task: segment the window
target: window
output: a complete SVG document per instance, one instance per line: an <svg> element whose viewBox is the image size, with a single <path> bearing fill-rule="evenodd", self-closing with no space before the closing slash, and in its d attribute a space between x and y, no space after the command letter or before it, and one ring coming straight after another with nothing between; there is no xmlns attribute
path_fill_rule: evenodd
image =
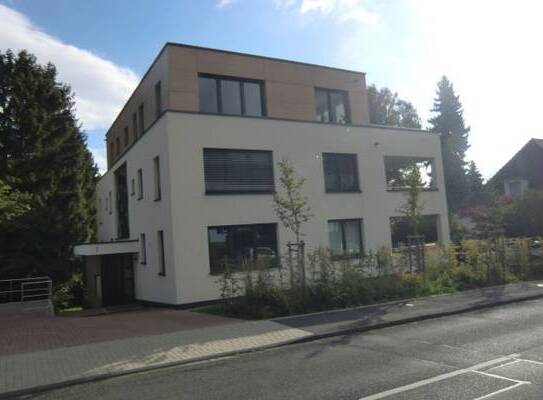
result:
<svg viewBox="0 0 543 400"><path fill-rule="evenodd" d="M108 198L106 198L108 197L104 198L104 203L105 205L104 208L105 206L104 210L107 211L108 211Z"/></svg>
<svg viewBox="0 0 543 400"><path fill-rule="evenodd" d="M138 125L139 127L139 134L140 136L143 135L144 129L144 105L145 104L141 103L138 109L139 117Z"/></svg>
<svg viewBox="0 0 543 400"><path fill-rule="evenodd" d="M158 232L157 230L157 239L158 261L158 268L159 266L158 274L164 276L166 275L165 264L164 240L163 230L159 230Z"/></svg>
<svg viewBox="0 0 543 400"><path fill-rule="evenodd" d="M350 123L350 112L347 92L338 90L322 89L315 89L315 96L317 120L321 122L329 122L341 124L346 124Z"/></svg>
<svg viewBox="0 0 543 400"><path fill-rule="evenodd" d="M116 153L117 157L120 153L120 139L118 136L115 140Z"/></svg>
<svg viewBox="0 0 543 400"><path fill-rule="evenodd" d="M114 154L115 156L114 149L114 142L112 142L114 141L110 142L109 146L110 150L110 155L113 160Z"/></svg>
<svg viewBox="0 0 543 400"><path fill-rule="evenodd" d="M272 193L274 190L273 159L271 151L246 150L212 149L204 149L204 169L206 193Z"/></svg>
<svg viewBox="0 0 543 400"><path fill-rule="evenodd" d="M355 192L359 191L359 186L357 160L356 154L323 153L323 161L325 184L326 192Z"/></svg>
<svg viewBox="0 0 543 400"><path fill-rule="evenodd" d="M138 128L137 117L136 113L133 113L132 118L132 126L134 141L138 138Z"/></svg>
<svg viewBox="0 0 543 400"><path fill-rule="evenodd" d="M398 217L390 217L392 247L397 248L408 244L408 240L414 229L407 217L400 216ZM423 235L425 243L436 243L438 240L438 234L437 225L438 215L423 215L420 219L419 225L417 230L419 235Z"/></svg>
<svg viewBox="0 0 543 400"><path fill-rule="evenodd" d="M131 180L131 194L132 196L135 195L135 181L133 177Z"/></svg>
<svg viewBox="0 0 543 400"><path fill-rule="evenodd" d="M504 184L505 190L505 194L509 196L517 196L523 194L528 188L528 181L523 179L515 179L517 180L513 180L505 181Z"/></svg>
<svg viewBox="0 0 543 400"><path fill-rule="evenodd" d="M109 191L108 196L108 200L109 214L112 214L112 193L113 192Z"/></svg>
<svg viewBox="0 0 543 400"><path fill-rule="evenodd" d="M329 241L331 254L333 258L358 258L362 256L363 251L361 227L362 223L361 219L348 219L344 220L332 220L328 221Z"/></svg>
<svg viewBox="0 0 543 400"><path fill-rule="evenodd" d="M419 175L420 173L419 188L427 190L436 189L433 171L433 158L423 158L400 156L385 156L385 163L387 191L400 191L409 189L411 184L410 181L414 176L412 174L413 168L417 168Z"/></svg>
<svg viewBox="0 0 543 400"><path fill-rule="evenodd" d="M124 147L127 147L129 143L129 131L128 126L125 126L124 129Z"/></svg>
<svg viewBox="0 0 543 400"><path fill-rule="evenodd" d="M158 156L154 158L154 175L155 191L155 195L154 200L157 201L161 199L161 189L160 168L160 161Z"/></svg>
<svg viewBox="0 0 543 400"><path fill-rule="evenodd" d="M161 81L159 81L155 86L155 107L156 118L158 119L162 111L162 96L161 85Z"/></svg>
<svg viewBox="0 0 543 400"><path fill-rule="evenodd" d="M139 200L143 199L144 196L143 191L143 176L142 169L138 169L137 173L138 193L138 200Z"/></svg>
<svg viewBox="0 0 543 400"><path fill-rule="evenodd" d="M141 233L140 236L140 264L141 264L145 265L147 260L146 253L146 238L145 233Z"/></svg>
<svg viewBox="0 0 543 400"><path fill-rule="evenodd" d="M244 262L257 262L262 263L266 267L272 267L276 266L277 254L277 224L266 224L242 225L209 227L208 236L210 260L210 270L211 274L219 274L223 272L227 264L231 270L238 270L242 269Z"/></svg>
<svg viewBox="0 0 543 400"><path fill-rule="evenodd" d="M199 78L199 87L200 109L201 112L235 115L256 116L260 116L264 115L263 98L263 83L260 81L202 75Z"/></svg>

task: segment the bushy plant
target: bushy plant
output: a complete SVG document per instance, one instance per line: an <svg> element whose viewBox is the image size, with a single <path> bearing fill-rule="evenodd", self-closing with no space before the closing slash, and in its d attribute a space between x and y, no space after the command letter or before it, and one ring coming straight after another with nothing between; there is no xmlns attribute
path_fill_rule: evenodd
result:
<svg viewBox="0 0 543 400"><path fill-rule="evenodd" d="M81 306L83 304L85 288L83 276L82 272L76 272L69 277L69 279L64 282L55 288L54 287L53 300L53 304L56 309L63 309L77 307Z"/></svg>

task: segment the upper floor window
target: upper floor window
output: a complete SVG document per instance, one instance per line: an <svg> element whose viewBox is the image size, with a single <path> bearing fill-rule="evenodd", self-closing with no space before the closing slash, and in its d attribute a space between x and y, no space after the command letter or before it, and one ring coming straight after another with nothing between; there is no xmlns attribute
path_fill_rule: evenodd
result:
<svg viewBox="0 0 543 400"><path fill-rule="evenodd" d="M355 192L359 191L359 182L358 175L357 158L356 154L323 153L323 160L325 184L326 192Z"/></svg>
<svg viewBox="0 0 543 400"><path fill-rule="evenodd" d="M156 117L157 119L160 115L162 111L162 98L161 81L159 81L155 86L155 111Z"/></svg>
<svg viewBox="0 0 543 400"><path fill-rule="evenodd" d="M124 146L127 147L129 143L129 133L128 126L125 126L124 129Z"/></svg>
<svg viewBox="0 0 543 400"><path fill-rule="evenodd" d="M137 114L134 112L132 116L132 126L134 141L138 138L138 127L137 118Z"/></svg>
<svg viewBox="0 0 543 400"><path fill-rule="evenodd" d="M273 158L271 151L251 150L213 149L204 149L204 169L206 193L270 193L274 191Z"/></svg>
<svg viewBox="0 0 543 400"><path fill-rule="evenodd" d="M143 103L139 106L138 110L139 114L139 119L138 123L139 127L139 133L140 137L143 133L144 131L144 105Z"/></svg>
<svg viewBox="0 0 543 400"><path fill-rule="evenodd" d="M392 191L398 191L407 190L415 184L422 190L432 190L437 188L433 171L434 171L433 165L434 163L432 158L424 158L404 156L385 156L385 166L387 190Z"/></svg>
<svg viewBox="0 0 543 400"><path fill-rule="evenodd" d="M199 84L200 112L235 115L256 116L264 116L263 97L263 83L260 81L204 75L199 75Z"/></svg>
<svg viewBox="0 0 543 400"><path fill-rule="evenodd" d="M154 167L154 177L155 191L154 200L157 201L161 199L161 182L160 165L160 161L159 156L156 156L153 161Z"/></svg>
<svg viewBox="0 0 543 400"><path fill-rule="evenodd" d="M166 275L165 257L164 244L164 235L162 230L158 230L160 231L157 231L158 263L158 274L162 276Z"/></svg>
<svg viewBox="0 0 543 400"><path fill-rule="evenodd" d="M117 157L120 153L120 139L118 136L115 140L116 153Z"/></svg>
<svg viewBox="0 0 543 400"><path fill-rule="evenodd" d="M138 192L137 199L139 200L143 199L144 195L143 188L143 173L141 168L137 170L137 186Z"/></svg>
<svg viewBox="0 0 543 400"><path fill-rule="evenodd" d="M512 196L516 196L521 194L525 192L528 188L528 181L523 179L516 179L512 180L509 180L504 182L504 190L506 195Z"/></svg>
<svg viewBox="0 0 543 400"><path fill-rule="evenodd" d="M341 124L346 124L350 123L350 112L348 98L348 93L345 91L325 89L315 89L316 110L317 120L320 122L329 122Z"/></svg>

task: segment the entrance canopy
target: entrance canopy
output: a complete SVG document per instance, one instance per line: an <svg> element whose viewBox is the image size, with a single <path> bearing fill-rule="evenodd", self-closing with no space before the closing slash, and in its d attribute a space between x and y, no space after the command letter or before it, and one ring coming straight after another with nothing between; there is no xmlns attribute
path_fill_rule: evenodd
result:
<svg viewBox="0 0 543 400"><path fill-rule="evenodd" d="M139 253L139 240L121 240L119 241L105 242L89 243L81 244L74 246L74 254L80 256L93 256L128 253Z"/></svg>

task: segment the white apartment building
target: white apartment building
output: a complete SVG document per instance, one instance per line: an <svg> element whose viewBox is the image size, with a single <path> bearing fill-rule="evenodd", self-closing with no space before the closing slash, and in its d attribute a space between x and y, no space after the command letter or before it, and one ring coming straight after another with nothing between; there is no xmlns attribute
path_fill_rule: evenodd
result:
<svg viewBox="0 0 543 400"><path fill-rule="evenodd" d="M427 222L426 241L449 241L449 229L439 136L425 131L369 125L365 77L363 73L270 58L176 44L166 43L106 135L109 168L96 186L98 243L76 245L75 253L85 257L89 305L94 306L117 304L133 300L174 305L184 305L219 299L218 278L226 258L235 265L243 257L279 257L292 237L273 212L273 193L279 189L277 161L288 159L305 181L303 192L308 198L314 215L304 228L307 247L327 246L335 256L358 258L370 249L397 245L402 239L399 209L406 199L398 171L416 161L426 173L423 201Z"/></svg>

